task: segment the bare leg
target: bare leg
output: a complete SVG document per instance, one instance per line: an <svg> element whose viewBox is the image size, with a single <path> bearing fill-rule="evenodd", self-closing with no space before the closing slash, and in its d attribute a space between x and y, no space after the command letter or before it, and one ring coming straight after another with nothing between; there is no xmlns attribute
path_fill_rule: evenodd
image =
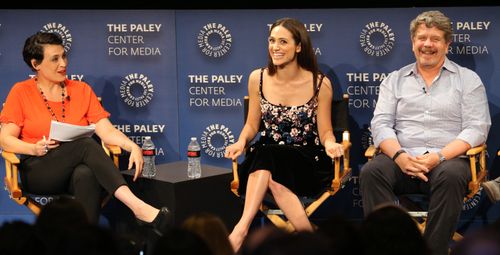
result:
<svg viewBox="0 0 500 255"><path fill-rule="evenodd" d="M270 179L269 183L269 187L272 193L274 199L277 204L294 227L296 231L313 231L313 228L297 195L284 186Z"/></svg>
<svg viewBox="0 0 500 255"><path fill-rule="evenodd" d="M241 246L242 243L248 232L250 225L256 214L262 202L266 192L268 188L268 184L270 177L270 172L265 170L257 170L249 175L246 190L246 196L242 215L240 219L229 236L229 239L233 248L236 253Z"/></svg>
<svg viewBox="0 0 500 255"><path fill-rule="evenodd" d="M129 208L131 209L137 219L147 222L152 222L159 212L159 209L155 208L148 204L143 201L133 194L127 185L122 185L115 191L114 196L123 203Z"/></svg>

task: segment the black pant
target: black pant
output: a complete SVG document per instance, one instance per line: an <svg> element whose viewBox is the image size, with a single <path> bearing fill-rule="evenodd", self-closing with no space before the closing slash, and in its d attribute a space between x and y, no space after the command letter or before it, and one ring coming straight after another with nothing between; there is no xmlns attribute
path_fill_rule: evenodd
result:
<svg viewBox="0 0 500 255"><path fill-rule="evenodd" d="M59 147L49 151L45 156L39 157L33 156L23 157L21 161L21 179L24 189L29 192L35 194L51 195L70 194L83 204L86 211L91 222L97 222L99 217L103 188L110 194L114 194L117 188L127 183L118 170L99 144L91 138L83 138L75 141L65 143L61 143Z"/></svg>
<svg viewBox="0 0 500 255"><path fill-rule="evenodd" d="M455 231L460 215L462 209L464 196L466 195L467 185L471 178L469 163L466 159L458 158L447 160L437 166L426 175L430 181L424 182L417 178L412 179L407 175L401 172L400 168L385 154L379 154L363 166L360 175L360 190L363 202L364 212L365 216L371 212L376 206L381 204L395 201L397 195L421 193L430 195L427 224L424 235L434 255L444 255L448 254L448 245Z"/></svg>

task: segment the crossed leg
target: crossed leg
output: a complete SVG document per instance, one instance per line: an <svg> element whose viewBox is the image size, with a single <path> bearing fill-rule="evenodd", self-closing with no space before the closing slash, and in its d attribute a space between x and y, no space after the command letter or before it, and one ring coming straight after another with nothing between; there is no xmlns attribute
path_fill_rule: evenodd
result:
<svg viewBox="0 0 500 255"><path fill-rule="evenodd" d="M269 183L269 187L271 191L272 195L278 206L283 212L288 220L289 220L294 227L296 231L313 231L313 228L299 199L296 194L291 191L286 187L270 179Z"/></svg>
<svg viewBox="0 0 500 255"><path fill-rule="evenodd" d="M263 201L266 192L269 188L278 206L284 213L287 218L292 224L297 231L313 231L313 228L298 198L294 193L284 186L272 180L272 177L269 171L265 170L257 170L249 175L246 190L246 197L243 212L240 219L229 236L229 239L235 252L237 252L241 246L249 230L250 225Z"/></svg>
<svg viewBox="0 0 500 255"><path fill-rule="evenodd" d="M257 170L249 175L246 190L246 196L242 215L240 219L229 236L229 239L234 251L237 252L241 246L245 238L248 233L250 225L256 214L261 204L269 186L269 182L271 175L269 171L265 170Z"/></svg>

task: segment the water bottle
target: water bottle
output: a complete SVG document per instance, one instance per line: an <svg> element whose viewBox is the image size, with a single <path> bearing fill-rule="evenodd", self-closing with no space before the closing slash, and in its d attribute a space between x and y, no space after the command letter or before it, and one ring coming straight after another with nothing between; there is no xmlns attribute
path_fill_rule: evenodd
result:
<svg viewBox="0 0 500 255"><path fill-rule="evenodd" d="M150 178L154 177L156 175L155 156L155 146L153 142L152 141L150 136L146 136L144 142L142 146L142 151L143 155L144 163L142 174L143 177Z"/></svg>
<svg viewBox="0 0 500 255"><path fill-rule="evenodd" d="M191 140L188 146L188 151L187 155L188 159L188 167L187 172L188 178L192 179L201 177L201 155L200 151L201 149L196 137L191 137Z"/></svg>

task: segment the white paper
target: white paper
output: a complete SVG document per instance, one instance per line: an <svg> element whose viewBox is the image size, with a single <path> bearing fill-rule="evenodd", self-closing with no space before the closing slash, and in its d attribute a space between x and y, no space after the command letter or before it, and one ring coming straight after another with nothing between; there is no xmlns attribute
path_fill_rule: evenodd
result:
<svg viewBox="0 0 500 255"><path fill-rule="evenodd" d="M95 125L93 124L86 126L82 126L65 123L59 122L52 120L51 123L49 138L50 139L62 142L67 142L75 140L81 138L86 137L90 137L94 134L95 130Z"/></svg>

